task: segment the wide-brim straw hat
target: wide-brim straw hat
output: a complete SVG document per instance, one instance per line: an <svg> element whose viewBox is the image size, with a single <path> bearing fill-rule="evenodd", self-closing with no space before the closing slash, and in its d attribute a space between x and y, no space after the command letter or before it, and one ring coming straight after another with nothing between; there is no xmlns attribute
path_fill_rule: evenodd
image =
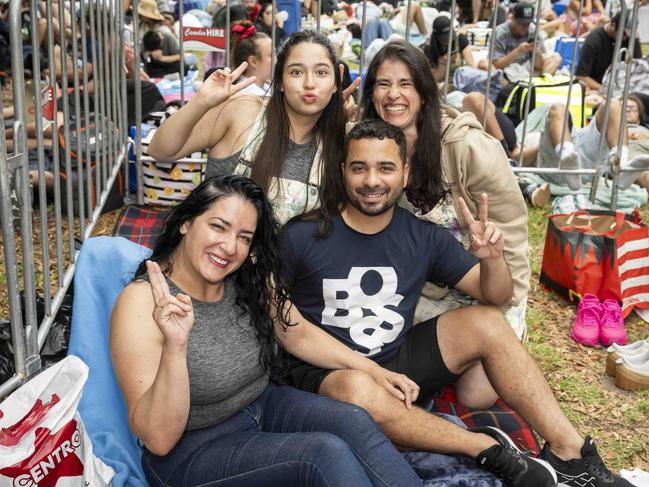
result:
<svg viewBox="0 0 649 487"><path fill-rule="evenodd" d="M140 0L138 8L138 14L144 17L155 20L164 20L164 18L161 14L158 8L157 4L155 0Z"/></svg>

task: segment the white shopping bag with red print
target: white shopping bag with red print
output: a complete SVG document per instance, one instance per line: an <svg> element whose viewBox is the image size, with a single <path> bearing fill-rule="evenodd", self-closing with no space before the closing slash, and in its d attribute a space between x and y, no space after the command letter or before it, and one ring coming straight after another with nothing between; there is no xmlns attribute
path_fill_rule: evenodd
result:
<svg viewBox="0 0 649 487"><path fill-rule="evenodd" d="M33 378L0 403L0 486L23 487L42 487L103 486L110 484L115 471L93 455L92 445L77 411L77 407L88 373L88 366L76 356L70 356Z"/></svg>

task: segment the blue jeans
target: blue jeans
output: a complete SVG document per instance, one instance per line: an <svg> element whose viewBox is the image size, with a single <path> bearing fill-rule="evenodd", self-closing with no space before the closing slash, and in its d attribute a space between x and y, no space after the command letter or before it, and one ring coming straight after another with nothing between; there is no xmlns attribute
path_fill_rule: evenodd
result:
<svg viewBox="0 0 649 487"><path fill-rule="evenodd" d="M163 457L157 457L144 448L142 463L146 478L152 486L216 486L257 487L272 486L347 487L392 486L396 487L421 486L421 481L404 458L381 432L366 411L355 406L291 388L269 385L257 400L224 422L209 428L185 432L171 452Z"/></svg>
<svg viewBox="0 0 649 487"><path fill-rule="evenodd" d="M380 19L372 19L367 21L366 25L363 31L365 47L369 46L372 42L374 40L378 38L385 39L387 40L392 34L392 29L390 25L386 20Z"/></svg>

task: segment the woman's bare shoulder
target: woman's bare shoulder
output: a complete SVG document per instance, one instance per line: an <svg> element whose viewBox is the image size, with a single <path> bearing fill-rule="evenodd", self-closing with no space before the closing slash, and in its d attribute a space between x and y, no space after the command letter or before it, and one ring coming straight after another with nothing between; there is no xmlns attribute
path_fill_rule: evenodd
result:
<svg viewBox="0 0 649 487"><path fill-rule="evenodd" d="M224 103L220 108L220 120L214 120L212 126L212 137L209 144L211 157L226 157L240 150L244 144L249 131L263 107L263 100L257 96L243 94L241 95L236 95Z"/></svg>
<svg viewBox="0 0 649 487"><path fill-rule="evenodd" d="M233 113L239 116L248 116L246 115L256 116L262 108L264 103L263 97L247 94L237 94L233 96L223 104L223 111Z"/></svg>
<svg viewBox="0 0 649 487"><path fill-rule="evenodd" d="M153 300L150 283L146 280L142 279L138 279L131 282L126 286L119 296L113 309L113 314L126 312L127 313L131 313L142 310L144 308L148 308L153 306Z"/></svg>

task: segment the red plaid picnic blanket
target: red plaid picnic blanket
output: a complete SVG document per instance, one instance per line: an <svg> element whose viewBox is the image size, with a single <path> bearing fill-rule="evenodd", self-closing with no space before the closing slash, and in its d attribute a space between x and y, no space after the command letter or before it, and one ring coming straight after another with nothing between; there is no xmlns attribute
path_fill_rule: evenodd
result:
<svg viewBox="0 0 649 487"><path fill-rule="evenodd" d="M433 411L459 417L469 429L479 426L493 426L505 431L519 448L524 451L529 451L532 455L537 456L541 449L535 434L522 418L505 403L500 398L489 410L480 410L467 407L457 403L452 387L447 387L440 398L435 398L431 408Z"/></svg>
<svg viewBox="0 0 649 487"><path fill-rule="evenodd" d="M131 205L123 208L119 215L113 231L113 236L121 236L148 248L152 248L161 232L165 219L171 208L158 208L147 206Z"/></svg>

